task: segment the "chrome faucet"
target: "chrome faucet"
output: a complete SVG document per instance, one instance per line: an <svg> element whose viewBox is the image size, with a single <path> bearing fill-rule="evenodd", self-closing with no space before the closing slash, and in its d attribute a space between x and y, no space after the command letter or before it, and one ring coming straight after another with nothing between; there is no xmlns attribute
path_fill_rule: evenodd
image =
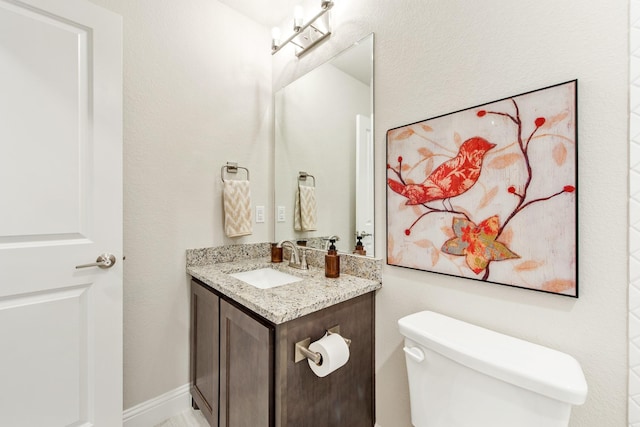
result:
<svg viewBox="0 0 640 427"><path fill-rule="evenodd" d="M289 266L292 267L305 270L309 268L306 260L306 251L303 249L301 249L301 256L300 254L298 246L289 240L282 240L276 245L278 248L282 248L286 245L291 246L291 256Z"/></svg>

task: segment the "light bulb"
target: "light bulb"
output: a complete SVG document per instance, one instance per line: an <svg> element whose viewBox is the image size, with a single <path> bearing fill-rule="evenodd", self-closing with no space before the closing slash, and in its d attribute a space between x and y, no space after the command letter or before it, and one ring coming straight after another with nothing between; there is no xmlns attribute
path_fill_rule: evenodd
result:
<svg viewBox="0 0 640 427"><path fill-rule="evenodd" d="M281 32L279 27L273 27L271 31L272 39L273 44L277 46L279 44L281 35Z"/></svg>
<svg viewBox="0 0 640 427"><path fill-rule="evenodd" d="M304 13L302 6L298 5L294 7L294 29L295 31L299 31L300 27L302 27L303 23L303 19Z"/></svg>

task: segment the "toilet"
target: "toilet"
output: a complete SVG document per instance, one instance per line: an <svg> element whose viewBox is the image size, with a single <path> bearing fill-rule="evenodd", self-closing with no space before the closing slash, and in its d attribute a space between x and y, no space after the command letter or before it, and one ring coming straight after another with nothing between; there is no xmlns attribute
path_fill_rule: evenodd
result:
<svg viewBox="0 0 640 427"><path fill-rule="evenodd" d="M568 427L572 406L584 404L587 394L587 385L580 365L573 357L558 351L470 324L430 311L423 311L404 317L398 321L400 331L405 337L404 345L410 393L411 419L414 427Z"/></svg>

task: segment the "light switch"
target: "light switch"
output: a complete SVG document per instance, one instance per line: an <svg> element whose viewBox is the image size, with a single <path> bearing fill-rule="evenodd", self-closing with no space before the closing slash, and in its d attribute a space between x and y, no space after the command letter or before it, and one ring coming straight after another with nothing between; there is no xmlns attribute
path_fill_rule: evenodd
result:
<svg viewBox="0 0 640 427"><path fill-rule="evenodd" d="M255 219L256 223L264 223L265 221L265 207L263 206L256 206L256 215Z"/></svg>
<svg viewBox="0 0 640 427"><path fill-rule="evenodd" d="M277 211L277 222L285 222L285 206L278 206Z"/></svg>

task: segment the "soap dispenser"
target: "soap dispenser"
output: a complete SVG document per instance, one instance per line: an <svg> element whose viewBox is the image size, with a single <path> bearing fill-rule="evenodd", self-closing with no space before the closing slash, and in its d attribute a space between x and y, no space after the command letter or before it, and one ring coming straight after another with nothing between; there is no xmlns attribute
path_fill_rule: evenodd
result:
<svg viewBox="0 0 640 427"><path fill-rule="evenodd" d="M366 255L366 251L361 240L362 238L362 236L358 235L357 238L357 242L355 248L356 249L352 252L355 254L362 255Z"/></svg>
<svg viewBox="0 0 640 427"><path fill-rule="evenodd" d="M334 244L336 239L330 239L330 246L328 252L325 256L325 276L329 278L335 278L339 277L340 267L340 257L337 253L337 250Z"/></svg>

